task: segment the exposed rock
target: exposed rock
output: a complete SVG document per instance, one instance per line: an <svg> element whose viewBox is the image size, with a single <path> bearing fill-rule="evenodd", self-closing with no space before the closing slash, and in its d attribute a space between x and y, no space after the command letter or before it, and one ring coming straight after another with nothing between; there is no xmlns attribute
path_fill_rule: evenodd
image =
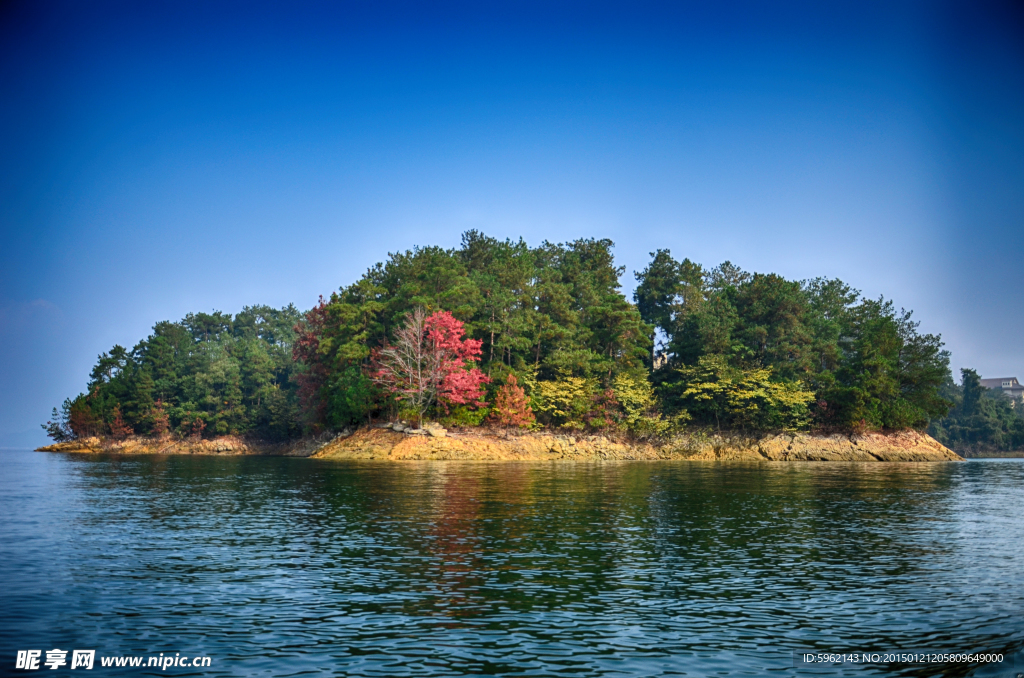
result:
<svg viewBox="0 0 1024 678"><path fill-rule="evenodd" d="M335 435L282 443L257 442L228 436L207 440L131 438L118 441L89 438L38 448L43 451L130 454L272 455L344 459L372 459L577 460L581 461L624 460L755 461L803 461L890 462L955 461L963 459L926 434L910 431L888 434L874 433L857 436L795 434L781 434L759 437L730 433L690 432L662 444L626 440L620 441L604 436L578 436L544 433L512 434L506 431L491 432L483 430L451 432L437 425L427 428L404 427L401 431L380 427L344 430Z"/></svg>
<svg viewBox="0 0 1024 678"><path fill-rule="evenodd" d="M68 452L102 452L102 444L99 438L95 437L88 437L66 442L62 442L38 448L37 451Z"/></svg>
<svg viewBox="0 0 1024 678"><path fill-rule="evenodd" d="M909 432L888 435L870 434L853 438L845 436L816 436L805 434L775 435L761 438L731 434L687 434L661 445L639 442L617 442L603 436L578 437L541 433L510 436L503 432L492 433L481 431L448 433L443 437L414 432L423 429L413 429L405 432L420 437L402 436L371 430L361 430L345 441L325 446L315 457L342 459L386 458L390 459L565 460L595 461L610 460L769 461L953 461L961 458L925 434Z"/></svg>
<svg viewBox="0 0 1024 678"><path fill-rule="evenodd" d="M121 454L157 454L236 455L281 456L310 457L326 445L342 441L354 433L350 428L334 436L321 436L280 443L261 441L251 441L232 436L224 436L206 440L182 439L170 437L152 438L134 436L121 440L88 438L37 448L41 451Z"/></svg>

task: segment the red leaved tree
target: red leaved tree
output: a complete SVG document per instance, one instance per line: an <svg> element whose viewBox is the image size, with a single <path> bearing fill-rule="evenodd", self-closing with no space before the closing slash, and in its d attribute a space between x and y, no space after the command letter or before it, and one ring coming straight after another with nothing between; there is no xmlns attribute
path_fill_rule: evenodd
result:
<svg viewBox="0 0 1024 678"><path fill-rule="evenodd" d="M494 423L508 427L512 426L524 428L535 422L535 418L523 388L518 385L517 380L514 374L510 374L505 385L499 388L495 396L490 419Z"/></svg>
<svg viewBox="0 0 1024 678"><path fill-rule="evenodd" d="M189 437L190 440L197 441L201 440L206 424L204 420L197 416L192 423L191 431Z"/></svg>
<svg viewBox="0 0 1024 678"><path fill-rule="evenodd" d="M113 418L109 425L112 437L116 439L123 439L134 433L133 429L126 424L122 415L120 404L115 404L113 411Z"/></svg>
<svg viewBox="0 0 1024 678"><path fill-rule="evenodd" d="M93 407L98 398L98 386L85 398L78 398L72 403L69 421L69 426L76 437L82 438L101 435L103 430L103 420L95 414Z"/></svg>
<svg viewBox="0 0 1024 678"><path fill-rule="evenodd" d="M591 398L590 407L584 418L589 427L597 429L610 427L616 424L620 417L621 407L612 389L608 389L595 394Z"/></svg>
<svg viewBox="0 0 1024 678"><path fill-rule="evenodd" d="M152 423L152 435L162 438L169 432L169 418L163 406L162 399L158 399L155 404L151 409L150 416Z"/></svg>
<svg viewBox="0 0 1024 678"><path fill-rule="evenodd" d="M322 395L322 389L330 373L320 352L320 341L327 319L327 303L321 295L317 306L306 313L304 322L295 325L296 339L293 345L292 357L295 362L305 365L305 370L297 373L296 378L299 385L298 394L301 407L307 419L307 424L315 431L319 431L323 426L326 410L326 403Z"/></svg>
<svg viewBox="0 0 1024 678"><path fill-rule="evenodd" d="M483 405L483 385L490 381L475 365L481 354L481 340L465 339L463 323L444 310L427 316L421 307L406 315L406 323L395 333L395 342L375 351L372 378L388 392L417 413L418 425L422 425L423 414L435 403L446 409L451 405L464 404L474 406Z"/></svg>
<svg viewBox="0 0 1024 678"><path fill-rule="evenodd" d="M76 437L82 438L100 435L102 431L102 420L98 419L86 402L82 401L76 401L71 410L69 421L69 427Z"/></svg>

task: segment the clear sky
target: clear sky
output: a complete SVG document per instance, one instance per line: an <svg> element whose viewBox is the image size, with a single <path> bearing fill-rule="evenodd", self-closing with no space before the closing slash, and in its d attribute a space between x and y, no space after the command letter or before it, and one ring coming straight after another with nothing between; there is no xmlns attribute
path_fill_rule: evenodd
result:
<svg viewBox="0 0 1024 678"><path fill-rule="evenodd" d="M131 348L158 320L177 320L191 310L236 312L249 303L311 307L319 296L353 281L372 263L415 244L456 245L465 229L538 243L602 236L614 240L627 294L655 247L711 266L728 259L751 271L776 272L791 278L839 277L872 297L885 294L946 340L954 370L972 366L985 376L1024 375L1024 7L1018 2L799 2L712 3L486 2L445 3L65 2L0 2L0 447L39 444L50 408L83 389L96 355L117 342Z"/></svg>

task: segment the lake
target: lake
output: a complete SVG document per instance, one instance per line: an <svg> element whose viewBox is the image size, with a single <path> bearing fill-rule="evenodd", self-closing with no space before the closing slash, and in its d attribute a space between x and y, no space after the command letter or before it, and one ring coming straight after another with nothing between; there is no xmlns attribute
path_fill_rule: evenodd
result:
<svg viewBox="0 0 1024 678"><path fill-rule="evenodd" d="M14 672L17 650L94 649L97 663L89 675L293 676L326 674L356 676L445 676L492 674L535 676L938 675L1016 676L1024 671L1024 459L914 464L622 462L612 463L337 462L288 458L100 456L0 451L0 581L4 587L0 639L4 674ZM800 653L924 652L1004 654L1002 664L800 663ZM210 656L208 668L102 668L100 656Z"/></svg>

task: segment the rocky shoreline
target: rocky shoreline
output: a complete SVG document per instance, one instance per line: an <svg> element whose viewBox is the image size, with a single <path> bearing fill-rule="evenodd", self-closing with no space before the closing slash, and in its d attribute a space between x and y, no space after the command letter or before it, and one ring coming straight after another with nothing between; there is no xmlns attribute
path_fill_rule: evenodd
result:
<svg viewBox="0 0 1024 678"><path fill-rule="evenodd" d="M343 431L339 434L284 443L265 443L227 436L208 440L155 439L134 437L118 441L89 438L42 447L38 451L121 454L179 454L281 456L344 460L456 460L537 461L666 460L706 461L774 461L916 462L963 461L962 457L925 434L913 431L856 435L820 435L789 433L755 436L736 433L691 432L658 444L594 435L570 435L545 432L515 433L477 429L449 431L435 424L417 428L401 424Z"/></svg>

